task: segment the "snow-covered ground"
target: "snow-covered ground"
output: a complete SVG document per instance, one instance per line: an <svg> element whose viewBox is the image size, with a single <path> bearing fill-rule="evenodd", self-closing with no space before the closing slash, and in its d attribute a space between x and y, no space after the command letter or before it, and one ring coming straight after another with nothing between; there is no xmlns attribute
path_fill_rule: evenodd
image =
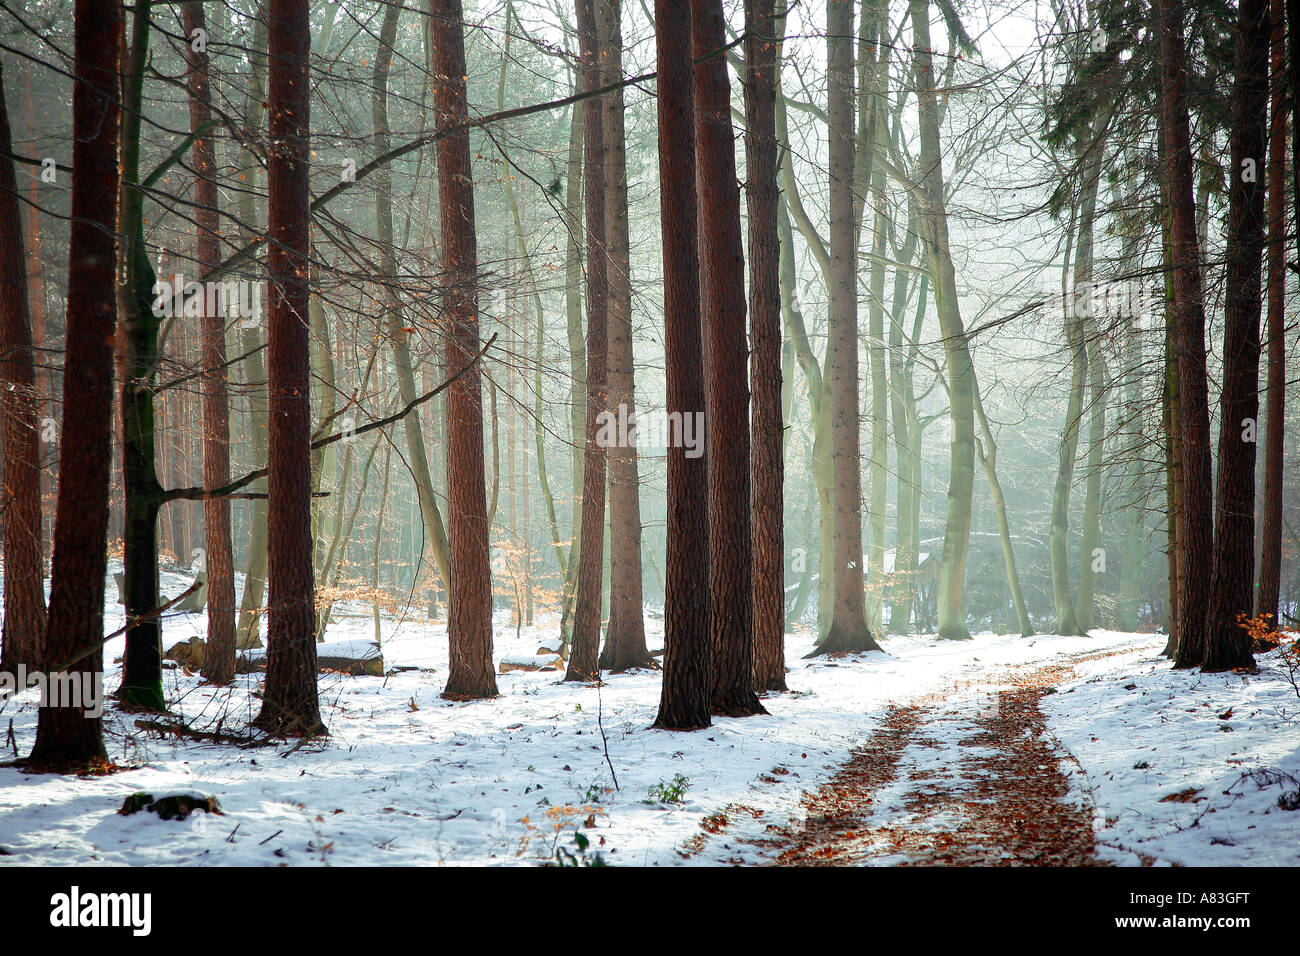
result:
<svg viewBox="0 0 1300 956"><path fill-rule="evenodd" d="M1096 808L1094 826L1101 856L1121 866L1143 861L1161 864L1208 866L1300 866L1300 696L1289 681L1281 650L1256 656L1259 674L1203 674L1197 671L1174 671L1168 661L1158 658L1159 643L1077 666L1080 679L1042 700L1053 733L1076 760L1064 762L1062 769L1073 770L1078 795Z"/></svg>
<svg viewBox="0 0 1300 956"><path fill-rule="evenodd" d="M575 850L575 829L611 864L717 863L732 856L726 834L701 841L702 820L730 806L745 806L754 826L798 816L801 794L824 780L874 728L886 705L934 693L979 694L982 676L1010 666L1051 662L1062 654L1113 649L1125 653L1096 665L1094 680L1049 697L1056 735L1080 758L1110 826L1102 839L1165 859L1233 863L1296 862L1296 840L1281 841L1270 822L1300 824L1300 815L1264 811L1278 788L1233 798L1219 792L1246 770L1268 766L1298 771L1293 717L1300 705L1275 668L1251 678L1168 674L1168 664L1153 662L1162 638L1097 631L1091 638L979 636L972 642L944 642L925 635L887 639L885 652L834 661L802 661L813 641L808 633L787 636L790 693L766 699L770 716L716 720L709 730L683 734L652 729L661 684L657 671L609 676L604 687L562 684L556 671L498 674L499 699L454 704L439 697L447 672L446 629L414 612L406 619L383 618L384 666L406 668L384 677L321 677L322 713L331 733L326 741L250 749L180 740L137 728L138 716L107 708L105 722L110 758L134 769L100 778L78 779L0 770L0 864L107 864L262 865L531 863L553 859L557 846ZM192 727L238 729L257 712L257 675L241 677L233 688L212 688L177 669L164 674L168 705ZM151 814L117 815L124 799L136 791L214 795L225 813L166 823ZM558 621L544 616L520 635L502 613L496 626L496 658L529 656L557 632ZM19 751L26 754L35 738L35 690L2 703L0 734L11 719ZM368 608L335 606L329 641L368 641L374 634ZM1160 796L1192 786L1202 786L1217 812L1188 835L1179 834L1207 804L1161 804ZM167 645L204 632L202 615L175 615L165 622ZM662 646L661 624L652 615L646 622L651 649ZM179 594L187 581L164 574L164 593ZM106 647L107 662L122 654L119 638ZM1201 845L1222 832L1236 845ZM121 610L113 606L107 628L121 626ZM116 687L119 668L110 666L105 686ZM1214 718L1230 705L1236 708L1231 722ZM1137 856L1115 852L1116 862L1137 862ZM1131 769L1144 756L1152 769Z"/></svg>

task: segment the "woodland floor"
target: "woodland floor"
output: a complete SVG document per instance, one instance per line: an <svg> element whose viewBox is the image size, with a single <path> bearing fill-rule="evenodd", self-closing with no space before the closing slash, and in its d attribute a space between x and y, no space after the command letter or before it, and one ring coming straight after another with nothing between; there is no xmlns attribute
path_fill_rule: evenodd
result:
<svg viewBox="0 0 1300 956"><path fill-rule="evenodd" d="M1069 799L1071 784L1058 765L1062 750L1050 735L1040 701L1074 672L1067 663L1045 667L1013 669L1002 677L1007 686L956 702L936 695L908 705L891 704L879 726L834 777L804 800L805 817L792 826L774 828L771 846L777 851L774 863L785 866L890 864L897 865L950 865L1071 866L1099 865L1090 810ZM1088 660L1115 655L1110 653L1071 655Z"/></svg>
<svg viewBox="0 0 1300 956"><path fill-rule="evenodd" d="M582 841L611 865L930 864L1299 865L1300 695L1279 651L1260 656L1256 673L1212 674L1171 670L1160 635L1094 631L1087 637L976 634L973 641L953 642L926 635L882 638L883 652L806 660L815 636L805 628L786 636L789 692L765 696L766 716L716 719L706 731L684 734L653 729L662 675L652 669L607 676L600 684L562 683L556 671L498 673L499 697L467 703L441 699L448 666L445 626L414 610L382 616L384 676L321 675L321 707L331 735L304 745L270 741L259 747L176 736L110 704L104 715L109 755L123 770L104 777L73 778L0 766L0 865L538 865ZM186 669L164 672L168 719L202 732L242 731L260 707L258 674L242 675L229 687L212 687ZM29 752L36 736L38 693L35 689L0 700L0 761ZM116 812L137 792L215 797L221 814L195 814L184 823ZM501 610L494 635L497 657L528 658L559 630L554 614L518 630ZM329 640L365 644L375 637L369 606L338 605ZM165 620L165 646L205 633L204 615L178 613ZM120 681L121 638L105 646L107 690ZM645 629L651 650L662 647L662 619L648 608ZM186 575L166 573L165 593L178 594L190 582ZM108 604L105 630L121 626L121 607Z"/></svg>

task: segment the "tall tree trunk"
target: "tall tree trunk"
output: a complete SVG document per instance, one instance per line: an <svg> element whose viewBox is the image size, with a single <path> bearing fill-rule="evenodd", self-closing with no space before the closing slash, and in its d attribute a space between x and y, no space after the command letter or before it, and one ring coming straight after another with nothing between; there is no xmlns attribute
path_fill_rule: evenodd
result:
<svg viewBox="0 0 1300 956"><path fill-rule="evenodd" d="M32 672L40 668L46 613L43 572L40 447L38 440L37 392L23 232L12 153L12 141L2 73L0 66L0 166L0 288L0 402L3 490L3 546L4 620L0 651L0 671L13 674L20 665Z"/></svg>
<svg viewBox="0 0 1300 956"><path fill-rule="evenodd" d="M827 373L830 393L834 520L833 612L830 629L813 654L843 652L854 653L879 649L866 622L862 538L862 497L858 377L858 337L856 229L853 211L855 133L853 121L853 4L845 0L827 0L827 42L830 238L831 272ZM873 148L872 136L868 136L863 148Z"/></svg>
<svg viewBox="0 0 1300 956"><path fill-rule="evenodd" d="M1082 550L1078 590L1075 604L1077 621L1084 634L1094 626L1094 612L1097 563L1100 541L1101 492L1105 430L1105 412L1109 386L1102 351L1098 324L1094 320L1091 324L1090 342L1088 346L1089 397L1091 405L1089 417L1089 437L1082 535Z"/></svg>
<svg viewBox="0 0 1300 956"><path fill-rule="evenodd" d="M450 583L449 617L450 669L444 696L451 699L489 698L497 694L492 655L492 592L484 469L481 371L475 359L480 347L478 311L477 240L474 215L474 195L468 131L444 137L437 146L441 233L445 280L444 305L447 324L446 365L449 376L465 370L447 390ZM439 128L466 121L467 114L463 8L459 0L431 0L436 117Z"/></svg>
<svg viewBox="0 0 1300 956"><path fill-rule="evenodd" d="M750 503L749 399L743 249L726 58L716 53L725 45L725 20L721 0L698 0L692 3L692 48L695 61L694 85L699 254L706 398L706 427L708 487L713 711L732 717L765 713L753 689L753 548Z"/></svg>
<svg viewBox="0 0 1300 956"><path fill-rule="evenodd" d="M784 651L784 505L782 355L782 299L778 229L778 146L775 127L776 77L779 39L774 32L775 0L746 0L745 99L746 198L748 219L749 309L752 351L750 373L752 388L752 477L754 688L758 691L786 691Z"/></svg>
<svg viewBox="0 0 1300 956"><path fill-rule="evenodd" d="M909 0L915 45L914 72L917 87L921 152L924 234L948 369L952 438L947 510L937 592L938 632L942 639L969 639L964 606L964 586L970 529L974 471L974 371L957 297L956 278L949 244L935 77L931 50L928 0Z"/></svg>
<svg viewBox="0 0 1300 956"><path fill-rule="evenodd" d="M207 31L202 3L187 3L184 7L184 31L191 40L187 50L191 129L196 135L191 156L197 178L195 188L197 234L195 248L196 265L205 271L219 262L219 225L215 146L211 134L204 131L212 116L207 45L194 43L195 30L206 36ZM229 497L211 497L204 500L205 557L202 570L207 574L208 637L202 668L203 677L213 684L231 683L235 675L235 597ZM225 303L217 310L206 300L201 324L203 373L202 420L203 486L213 489L230 481L228 401L226 379Z"/></svg>
<svg viewBox="0 0 1300 956"><path fill-rule="evenodd" d="M664 293L666 404L668 414L683 420L704 415L705 401L699 287L691 12L688 0L655 0L658 142ZM667 456L667 550L665 590L663 679L656 728L691 731L711 725L711 669L707 458L686 458L686 448L671 442Z"/></svg>
<svg viewBox="0 0 1300 956"><path fill-rule="evenodd" d="M260 622L262 617L267 557L267 506L265 497L250 501L248 541L244 583L237 626L236 646L240 650L260 647ZM266 464L268 424L267 415L266 369L263 348L265 344L262 322L241 323L239 334L242 353L249 355L244 364L244 386L249 400L251 467L260 468ZM253 40L250 58L249 90L244 113L250 135L257 136L261 131L264 113L266 62L266 13L263 0L253 27ZM255 187L260 167L252 150L245 144L239 154L239 168L244 188L239 192L238 208L245 243L252 241L256 216ZM251 491L265 494L265 480L259 480L249 487Z"/></svg>
<svg viewBox="0 0 1300 956"><path fill-rule="evenodd" d="M36 347L43 348L47 345L45 307L45 282L42 261L42 216L39 204L39 178L32 176L29 185L30 229L28 233L28 264L24 269L28 282L32 334ZM41 464L39 490L42 574L48 570L46 564L52 553L53 512L52 503L56 495L58 456L49 454L42 450L45 461ZM58 382L53 365L42 355L40 361L35 361L36 401L35 416L43 424L53 412L53 402ZM29 62L24 70L24 100L29 139L35 140L35 114L32 95L32 75L36 67ZM113 510L110 503L110 537ZM44 606L44 588L42 584L41 601Z"/></svg>
<svg viewBox="0 0 1300 956"><path fill-rule="evenodd" d="M582 324L582 251L583 229L582 200L583 178L583 146L585 138L585 104L579 103L572 107L566 168L565 216L566 228L565 277L566 327L570 368L570 464L572 492L571 542L562 583L561 636L567 647L571 642L573 597L581 548L580 503L582 497L586 418L586 347ZM581 75L574 80L575 92L581 90Z"/></svg>
<svg viewBox="0 0 1300 956"><path fill-rule="evenodd" d="M606 468L606 449L598 442L606 400L608 277L605 237L605 184L602 106L599 97L589 96L584 102L584 173L587 267L587 313L586 424L580 541L571 652L565 677L567 681L598 680L601 618ZM589 94L600 86L600 67L593 0L576 0L583 91Z"/></svg>
<svg viewBox="0 0 1300 956"><path fill-rule="evenodd" d="M1278 624L1281 563L1282 510L1285 415L1285 319L1286 241L1285 178L1286 156L1285 14L1282 0L1273 0L1271 66L1273 80L1268 151L1267 366L1266 425L1259 579L1255 615L1271 615L1274 627Z"/></svg>
<svg viewBox="0 0 1300 956"><path fill-rule="evenodd" d="M1094 553L1100 542L1101 466L1105 432L1106 376L1100 345L1100 324L1088 306L1097 299L1093 294L1094 268L1094 241L1097 195L1103 162L1106 137L1113 108L1109 104L1102 107L1091 120L1086 137L1076 140L1076 154L1079 160L1082 178L1073 278L1072 312L1075 317L1076 351L1075 372L1085 371L1088 378L1090 417L1080 571L1074 613L1079 633L1086 633L1092 627L1095 584ZM1076 383L1081 397L1083 381ZM1073 424L1076 429L1082 426L1080 421Z"/></svg>
<svg viewBox="0 0 1300 956"><path fill-rule="evenodd" d="M1160 0L1161 59L1161 103L1159 118L1170 207L1170 268L1173 274L1175 349L1177 360L1179 434L1184 495L1179 547L1179 571L1182 580L1179 598L1178 644L1175 667L1193 667L1203 661L1213 561L1212 486L1203 297L1193 194L1193 175L1186 96L1186 53L1184 36L1185 0Z"/></svg>
<svg viewBox="0 0 1300 956"><path fill-rule="evenodd" d="M73 115L73 179L71 208L62 430L62 479L59 484L48 623L43 651L46 670L67 672L92 681L101 679L104 594L113 411L113 339L116 332L115 245L118 193L122 7L114 0L77 0L75 11ZM107 760L100 716L86 716L87 707L41 707L29 767L78 769Z"/></svg>
<svg viewBox="0 0 1300 956"><path fill-rule="evenodd" d="M127 626L120 696L131 704L165 711L161 680L161 620L151 613L160 605L158 578L157 518L163 501L156 466L156 416L154 384L158 361L160 316L152 310L154 275L143 241L143 190L138 189L142 95L150 34L151 0L140 0L133 15L129 59L123 74L123 112L121 138L122 191L118 225L121 236L118 297L124 344L121 401L124 440L123 475L126 503L123 550ZM190 557L185 543L177 540L177 559ZM173 505L174 518L181 524L180 502ZM180 526L176 538L184 536Z"/></svg>
<svg viewBox="0 0 1300 956"><path fill-rule="evenodd" d="M1269 0L1240 0L1236 48L1231 149L1232 158L1225 305L1224 364L1220 411L1212 589L1206 633L1205 672L1253 667L1251 638L1237 618L1253 614L1256 431L1259 411L1258 378L1260 352L1261 266L1264 238L1264 176L1268 111L1270 23Z"/></svg>
<svg viewBox="0 0 1300 956"><path fill-rule="evenodd" d="M867 136L874 130L871 149L886 149L888 134L884 93L888 83L890 46L886 39L877 46L877 36L888 33L887 3L879 0L873 17L870 7L865 7L859 37L859 74L863 79L859 125L860 141L865 147L859 150L859 167L872 166L870 183L864 180L859 187L859 194L864 197L867 186L871 187L874 224L872 232L872 256L869 286L869 325L866 346L871 378L871 424L868 591L868 625L877 632L882 631L885 590L884 567L888 481L888 440L887 427L889 395L886 368L884 320L885 269L888 220L885 191L885 171L882 165L862 161L861 156L869 153ZM868 67L875 59L874 70Z"/></svg>
<svg viewBox="0 0 1300 956"><path fill-rule="evenodd" d="M652 664L644 633L638 453L635 442L617 443L607 450L610 524L610 566L609 617L599 666L616 672ZM605 192L605 230L608 282L608 348L607 391L609 408L619 411L626 407L629 422L635 419L634 353L632 331L632 290L630 272L627 163L623 92L621 87L603 97L603 133ZM595 0L601 85L609 85L622 80L621 0Z"/></svg>
<svg viewBox="0 0 1300 956"><path fill-rule="evenodd" d="M897 466L896 495L897 532L892 589L889 634L907 634L910 629L914 599L919 530L913 520L913 502L919 498L920 462L912 453L913 433L919 426L912 370L914 363L915 335L905 352L903 346L903 315L907 302L908 272L899 268L895 273L888 342L890 399ZM918 240L917 217L914 203L909 199L909 215L904 246L897 259L904 265L910 265ZM918 283L918 318L924 318L928 277L922 274Z"/></svg>
<svg viewBox="0 0 1300 956"><path fill-rule="evenodd" d="M268 667L258 724L272 732L308 736L326 732L318 706L311 501L311 455L309 290L309 89L310 22L308 0L268 0L269 96L268 230L271 306L269 319L268 630Z"/></svg>

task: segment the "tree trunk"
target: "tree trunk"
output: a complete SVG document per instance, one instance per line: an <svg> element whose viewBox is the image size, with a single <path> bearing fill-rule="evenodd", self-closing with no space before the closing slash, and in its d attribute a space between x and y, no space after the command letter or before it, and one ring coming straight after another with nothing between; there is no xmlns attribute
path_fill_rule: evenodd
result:
<svg viewBox="0 0 1300 956"><path fill-rule="evenodd" d="M138 190L142 93L148 50L152 2L144 0L135 6L128 63L123 74L123 112L121 142L122 189L118 226L122 239L118 248L122 280L117 291L124 343L121 401L123 428L123 480L126 500L123 542L125 610L128 623L120 695L126 702L161 711L166 709L161 682L161 619L151 613L159 606L157 520L163 501L156 466L156 412L153 389L158 360L160 316L152 309L154 274L144 244L142 190ZM177 541L177 558L189 556L184 544ZM179 526L181 504L172 507Z"/></svg>
<svg viewBox="0 0 1300 956"><path fill-rule="evenodd" d="M1231 153L1230 206L1227 245L1223 382L1220 403L1213 573L1202 670L1217 671L1254 667L1251 638L1238 619L1253 614L1256 433L1259 409L1258 378L1260 352L1261 270L1264 236L1264 174L1268 109L1270 24L1269 0L1241 0L1236 46Z"/></svg>
<svg viewBox="0 0 1300 956"><path fill-rule="evenodd" d="M599 680L599 652L603 572L606 463L606 449L598 442L606 399L605 383L607 359L608 273L605 238L605 180L602 106L599 98L591 96L584 101L584 174L587 264L587 314L586 423L580 541L571 649L565 681ZM583 91L589 93L600 86L600 67L593 0L576 0Z"/></svg>
<svg viewBox="0 0 1300 956"><path fill-rule="evenodd" d="M996 514L1007 579L1022 637L1032 637L1034 632L1030 621L1019 578L1003 490L997 475L997 457L998 447L985 411L977 382L975 389L975 404L983 438L983 446L977 445L977 451L986 474Z"/></svg>
<svg viewBox="0 0 1300 956"><path fill-rule="evenodd" d="M871 378L871 427L868 579L867 583L869 626L878 633L883 629L883 609L885 593L884 567L888 481L888 441L887 426L889 395L886 368L884 313L886 242L889 223L885 192L885 171L881 165L860 162L859 167L869 164L873 167L870 182L874 220L870 277L869 324L866 346ZM864 116L859 119L860 140L865 147L870 130L874 129L873 149L886 149L888 135L884 94L888 82L890 46L887 41L876 47L878 34L887 33L887 3L876 2L876 18L871 17L869 7L864 7L859 46L861 64L859 73L865 83L860 96ZM864 196L868 184L864 179L859 186L859 193ZM866 68L870 61L877 58L876 49L879 57L873 70Z"/></svg>
<svg viewBox="0 0 1300 956"><path fill-rule="evenodd" d="M475 357L480 348L478 309L477 242L474 214L474 195L468 131L444 137L437 146L440 217L445 281L444 306L447 325L446 374L464 373L447 389L450 576L449 615L450 671L443 695L451 700L497 696L492 656L491 577L483 451L482 376ZM468 114L462 0L431 0L436 117L439 129L465 120Z"/></svg>
<svg viewBox="0 0 1300 956"><path fill-rule="evenodd" d="M1267 366L1266 423L1259 579L1255 615L1270 615L1274 627L1278 624L1281 565L1282 510L1285 415L1285 315L1286 243L1285 176L1286 156L1285 14L1282 0L1273 0L1271 68L1273 80L1268 153Z"/></svg>
<svg viewBox="0 0 1300 956"><path fill-rule="evenodd" d="M248 543L244 583L237 626L236 646L241 650L261 647L260 622L262 616L267 556L267 507L265 497L250 501ZM266 372L263 350L264 340L262 321L246 325L240 323L241 352L249 356L245 361L244 386L249 400L251 468L264 467L267 457L267 413ZM260 133L264 114L266 21L264 3L253 28L253 47L250 53L249 91L245 109L247 128L254 137ZM251 241L256 216L255 191L259 165L252 150L246 145L240 150L239 167L245 185L239 194L238 209L246 243ZM259 480L250 486L251 491L265 494L265 480Z"/></svg>
<svg viewBox="0 0 1300 956"><path fill-rule="evenodd" d="M1078 590L1075 605L1077 622L1084 634L1094 626L1094 610L1098 552L1100 548L1101 491L1105 432L1105 416L1108 386L1097 323L1091 325L1091 340L1088 346L1089 395L1091 404L1089 419L1089 437L1082 536L1082 550Z"/></svg>
<svg viewBox="0 0 1300 956"><path fill-rule="evenodd" d="M666 404L668 415L696 420L704 414L705 401L698 260L691 10L687 0L655 0L658 142L664 293ZM687 458L682 442L670 443L667 456L667 551L665 593L663 681L655 727L672 730L691 730L710 726L711 672L707 458Z"/></svg>
<svg viewBox="0 0 1300 956"><path fill-rule="evenodd" d="M581 548L580 506L583 484L584 439L586 424L586 347L582 324L582 218L583 146L585 138L585 105L579 102L572 107L566 168L565 219L566 225L565 280L566 326L570 369L570 456L572 495L571 540L562 583L561 637L567 647L571 642L573 596ZM575 92L580 91L582 81L579 75L574 82Z"/></svg>
<svg viewBox="0 0 1300 956"><path fill-rule="evenodd" d="M0 650L0 671L15 674L20 664L30 672L40 669L46 613L43 573L40 446L38 436L36 380L23 232L12 153L12 141L2 73L0 66L0 165L0 274L0 384L4 397L0 403L3 491L4 622Z"/></svg>
<svg viewBox="0 0 1300 956"><path fill-rule="evenodd" d="M115 256L119 166L118 162L122 8L115 0L77 0L75 12L73 115L73 178L68 262L61 468L53 552L51 592L44 656L46 669L84 675L83 680L101 680L104 594L113 411L113 339L116 331ZM33 768L78 769L107 760L100 717L86 716L84 707L64 706L39 709L36 741L27 765Z"/></svg>
<svg viewBox="0 0 1300 956"><path fill-rule="evenodd" d="M919 499L920 459L912 454L913 433L920 428L913 385L913 372L916 335L908 344L907 353L903 347L903 312L907 303L908 272L900 268L895 275L888 342L890 395L897 466L896 493L897 529L889 633L904 635L910 630L914 597L919 530L912 518L914 501ZM918 241L917 217L914 203L909 200L909 215L904 246L897 258L905 265L910 264ZM919 279L917 318L924 319L928 278L923 275Z"/></svg>
<svg viewBox="0 0 1300 956"><path fill-rule="evenodd" d="M206 555L201 569L207 573L208 634L202 669L203 678L214 684L230 683L235 677L235 599L229 498L212 496L203 502ZM208 300L202 320L202 366L204 373L202 403L202 432L203 486L211 488L223 486L230 480L228 404L226 378L225 308L212 309ZM195 187L196 265L205 271L218 263L220 257L215 145L209 132L196 136L191 157L197 177ZM192 42L186 46L189 74L191 130L197 133L210 121L211 105L207 48L197 52ZM184 7L185 36L193 37L196 30L207 32L202 3L187 3Z"/></svg>
<svg viewBox="0 0 1300 956"><path fill-rule="evenodd" d="M1204 313L1193 191L1193 175L1186 96L1186 54L1184 38L1184 0L1161 0L1161 103L1159 118L1170 210L1170 268L1173 274L1175 349L1177 360L1179 435L1184 496L1179 541L1179 573L1181 577L1176 667L1198 666L1204 658L1207 619L1213 563L1212 494Z"/></svg>
<svg viewBox="0 0 1300 956"><path fill-rule="evenodd" d="M952 431L950 473L943 549L940 564L937 598L938 636L947 639L969 639L964 608L964 586L971 520L974 470L974 371L958 303L955 272L950 251L943 176L935 77L932 63L928 0L909 0L915 45L914 69L920 122L924 233L948 369Z"/></svg>
<svg viewBox="0 0 1300 956"><path fill-rule="evenodd" d="M754 688L758 691L786 691L784 651L784 505L782 355L782 299L778 229L778 146L775 127L776 74L780 41L774 30L775 0L747 0L745 7L747 37L745 49L746 198L748 219L749 309L752 351L750 370L752 389L752 479Z"/></svg>
<svg viewBox="0 0 1300 956"><path fill-rule="evenodd" d="M821 574L834 573L831 627L812 653L861 652L879 649L866 622L863 569L861 460L858 385L858 335L856 249L856 227L853 210L855 134L853 120L853 4L845 0L827 0L827 42L830 238L831 272L827 373L830 395L830 432L834 519L833 569L821 568Z"/></svg>
<svg viewBox="0 0 1300 956"><path fill-rule="evenodd" d="M720 0L698 0L692 3L692 49L695 60L694 85L699 252L705 380L708 489L713 711L730 717L765 713L753 690L753 544L750 507L749 395L743 249L726 58L716 53L725 45L725 17Z"/></svg>
<svg viewBox="0 0 1300 956"><path fill-rule="evenodd" d="M1083 354L1076 353L1075 371L1087 374L1091 406L1079 583L1073 609L1079 633L1084 634L1092 627L1095 584L1094 553L1100 542L1101 465L1105 433L1106 375L1101 354L1099 324L1090 307L1093 301L1094 241L1097 195L1104 155L1105 141L1113 109L1108 103L1091 118L1086 137L1076 140L1076 151L1083 179L1079 204L1079 217L1074 264L1072 311L1075 318L1076 349L1084 349ZM1084 382L1079 380L1077 386L1080 399ZM1081 428L1081 421L1075 421L1074 428ZM1079 417L1084 412L1080 404Z"/></svg>
<svg viewBox="0 0 1300 956"><path fill-rule="evenodd" d="M608 407L620 413L625 408L629 422L636 418L629 241L628 192L624 96L621 88L603 96L603 161L605 184L605 231L608 284L608 350L607 385ZM638 451L633 440L607 448L610 522L610 566L609 617L599 667L617 672L653 664L645 642L643 605ZM621 0L595 0L601 86L622 80Z"/></svg>
<svg viewBox="0 0 1300 956"><path fill-rule="evenodd" d="M307 737L325 732L318 705L311 500L311 448L309 305L309 100L310 21L308 0L268 0L269 96L268 229L271 288L269 331L268 589L269 593L267 668L262 707L256 723L273 732Z"/></svg>

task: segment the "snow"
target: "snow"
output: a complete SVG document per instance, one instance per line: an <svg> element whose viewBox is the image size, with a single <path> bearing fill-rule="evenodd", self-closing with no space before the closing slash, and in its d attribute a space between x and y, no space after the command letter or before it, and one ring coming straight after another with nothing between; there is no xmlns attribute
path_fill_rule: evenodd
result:
<svg viewBox="0 0 1300 956"><path fill-rule="evenodd" d="M651 729L661 688L658 671L607 675L604 687L561 683L559 672L515 671L497 675L498 699L452 703L439 697L447 672L446 627L413 610L407 617L381 617L385 677L321 676L320 693L329 739L254 748L180 740L136 727L139 716L105 708L109 757L133 770L81 780L0 769L0 865L133 865L508 864L545 862L580 829L611 864L714 864L738 857L737 838L800 816L801 796L829 777L877 725L888 704L936 694L978 705L1006 668L1051 662L1064 654L1113 650L1118 656L1081 667L1082 681L1047 698L1053 731L1088 772L1076 774L1079 800L1096 799L1104 817L1106 851L1118 864L1139 862L1132 850L1170 862L1297 862L1296 841L1279 839L1277 827L1298 819L1268 807L1279 788L1224 790L1248 769L1266 765L1300 775L1292 722L1300 706L1272 663L1257 677L1173 673L1156 659L1162 637L1095 631L1090 638L977 635L972 642L947 642L928 636L890 637L883 652L830 661L801 659L813 646L808 632L787 635L788 693L764 698L769 716L715 719L708 731L676 733ZM257 713L259 674L240 676L233 687L213 688L175 668L164 673L165 694L173 712L198 729L238 731ZM214 795L225 813L177 822L115 812L136 791ZM558 618L545 614L519 632L503 611L496 616L495 658L531 659L558 631ZM370 646L375 631L367 606L336 607L327 638L354 651ZM0 724L12 720L19 753L29 752L36 732L36 691L0 702ZM164 621L168 645L204 633L203 615L171 615ZM1191 786L1202 786L1214 811L1188 830L1207 804L1159 804L1160 796ZM744 823L710 836L700 822L729 807L745 807ZM653 799L678 778L686 780L679 803ZM647 614L650 649L662 647L662 620ZM121 626L121 609L110 604L106 631ZM121 637L106 645L106 663L121 657ZM164 575L164 591L182 590L185 577ZM104 685L115 689L121 667L110 663ZM1135 772L1136 753L1153 768ZM1214 718L1232 705L1232 721Z"/></svg>
<svg viewBox="0 0 1300 956"><path fill-rule="evenodd" d="M1095 827L1102 857L1122 866L1146 861L1160 865L1217 866L1294 866L1300 863L1300 810L1285 811L1278 806L1280 796L1300 789L1300 696L1288 680L1281 650L1256 656L1259 674L1204 674L1197 671L1176 671L1159 655L1163 637L1147 646L1077 667L1081 680L1042 700L1053 734L1076 759L1072 781L1079 797L1096 807ZM1198 790L1187 803L1163 799L1190 789Z"/></svg>

